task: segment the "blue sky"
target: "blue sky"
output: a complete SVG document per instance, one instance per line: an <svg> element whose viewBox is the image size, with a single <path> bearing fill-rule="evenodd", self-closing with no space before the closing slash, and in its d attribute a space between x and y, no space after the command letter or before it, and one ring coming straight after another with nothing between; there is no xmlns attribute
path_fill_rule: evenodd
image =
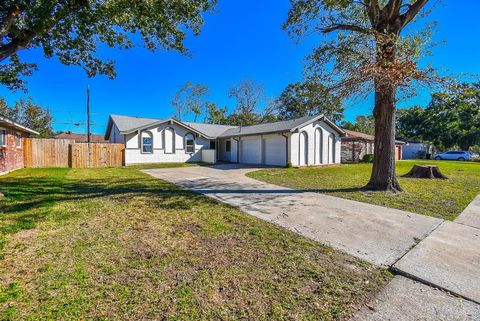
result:
<svg viewBox="0 0 480 321"><path fill-rule="evenodd" d="M101 52L102 56L114 58L118 77L112 81L103 75L88 79L81 68L61 65L56 59L45 59L38 49L20 53L24 60L38 62L39 69L28 81L28 93L12 92L0 86L0 94L11 103L20 98L31 96L37 102L50 108L54 116L54 129L85 132L85 126L76 126L71 123L85 123L85 91L88 84L91 89L91 101L93 132L103 134L108 115L112 113L162 118L171 116L173 112L170 102L180 86L188 80L204 84L210 88L209 100L232 109L235 103L226 96L230 87L245 79L250 79L263 85L268 97L276 98L288 84L302 79L304 57L309 54L318 38L311 37L296 45L281 28L289 8L289 0L219 0L218 12L206 17L206 22L200 37L189 37L186 43L192 53L191 57L183 56L176 52L157 51L153 53L141 48L126 50L106 50ZM480 29L477 16L480 9L480 2L476 0L444 0L433 13L431 19L439 21L437 40L447 40L446 44L436 48L431 60L434 66L448 69L454 74L469 73L480 74ZM370 114L372 106L371 98L354 104L346 105L346 120L353 120L356 115ZM401 108L415 104L426 105L431 94L424 90L413 100L399 103Z"/></svg>

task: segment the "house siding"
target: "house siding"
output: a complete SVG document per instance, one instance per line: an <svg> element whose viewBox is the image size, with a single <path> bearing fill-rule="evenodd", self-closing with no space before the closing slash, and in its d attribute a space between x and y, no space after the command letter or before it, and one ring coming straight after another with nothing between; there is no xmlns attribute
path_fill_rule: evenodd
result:
<svg viewBox="0 0 480 321"><path fill-rule="evenodd" d="M198 136L184 128L175 124L163 124L142 130L141 132L148 132L152 135L153 141L153 153L143 153L141 149L141 140L138 132L125 135L124 143L125 143L125 165L148 163L159 163L182 162L202 162L202 149L209 149L210 144L210 140ZM174 132L172 144L173 144L173 153L168 153L165 149L164 132L167 128L171 128ZM194 153L187 153L185 149L184 142L186 134L192 134L195 138Z"/></svg>
<svg viewBox="0 0 480 321"><path fill-rule="evenodd" d="M336 131L323 121L315 121L299 129L299 131L291 134L289 141L290 149L289 158L293 166L300 166L300 133L305 132L307 136L308 143L307 148L307 166L321 165L326 164L336 164L340 163L341 147L340 135ZM328 137L333 134L334 152L333 159L328 160ZM318 128L322 133L322 140L321 144L315 143L315 132ZM317 151L314 149L320 145L321 150L321 159L317 160L315 156Z"/></svg>
<svg viewBox="0 0 480 321"><path fill-rule="evenodd" d="M20 168L24 168L23 138L27 137L27 135L5 127L6 131L6 146L0 146L0 173L6 172ZM21 146L16 148L16 140L15 136L17 133L21 135L22 139ZM3 129L5 128L1 127Z"/></svg>

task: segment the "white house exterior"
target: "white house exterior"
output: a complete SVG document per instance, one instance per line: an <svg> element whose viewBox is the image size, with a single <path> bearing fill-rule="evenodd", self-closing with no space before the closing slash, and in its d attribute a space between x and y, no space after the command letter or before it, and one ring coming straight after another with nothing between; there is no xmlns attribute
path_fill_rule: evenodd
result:
<svg viewBox="0 0 480 321"><path fill-rule="evenodd" d="M209 163L226 162L260 165L286 166L288 162L297 167L340 163L341 142L340 137L345 133L332 122L322 115L305 117L291 120L241 127L185 122L181 122L174 119L158 119L111 115L107 127L105 138L113 143L125 143L125 165L147 163L182 162L205 162Z"/></svg>

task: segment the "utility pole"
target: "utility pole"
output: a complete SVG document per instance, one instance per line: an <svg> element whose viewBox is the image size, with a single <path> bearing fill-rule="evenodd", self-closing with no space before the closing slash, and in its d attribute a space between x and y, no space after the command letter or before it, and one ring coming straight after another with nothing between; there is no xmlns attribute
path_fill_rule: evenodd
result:
<svg viewBox="0 0 480 321"><path fill-rule="evenodd" d="M90 122L90 94L89 85L87 85L87 141L89 145L91 142Z"/></svg>

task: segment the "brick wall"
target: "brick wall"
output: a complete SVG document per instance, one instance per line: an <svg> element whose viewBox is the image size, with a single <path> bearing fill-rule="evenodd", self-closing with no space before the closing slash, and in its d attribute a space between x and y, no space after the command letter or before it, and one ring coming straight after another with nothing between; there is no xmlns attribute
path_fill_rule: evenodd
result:
<svg viewBox="0 0 480 321"><path fill-rule="evenodd" d="M15 135L17 132L6 127L6 146L0 146L0 173L13 170L24 166L23 143L23 139L20 147L16 147L16 139ZM24 133L18 133L23 136L21 138L27 137Z"/></svg>
<svg viewBox="0 0 480 321"><path fill-rule="evenodd" d="M358 141L352 140L347 141L342 139L341 148L341 163L347 163L358 162L362 159L365 154L373 153L373 143L365 141L357 140Z"/></svg>
<svg viewBox="0 0 480 321"><path fill-rule="evenodd" d="M374 154L374 143L370 141L354 140L342 140L341 147L341 163L354 163L358 162L362 160L365 154ZM402 145L396 144L395 153L395 160L402 160Z"/></svg>

